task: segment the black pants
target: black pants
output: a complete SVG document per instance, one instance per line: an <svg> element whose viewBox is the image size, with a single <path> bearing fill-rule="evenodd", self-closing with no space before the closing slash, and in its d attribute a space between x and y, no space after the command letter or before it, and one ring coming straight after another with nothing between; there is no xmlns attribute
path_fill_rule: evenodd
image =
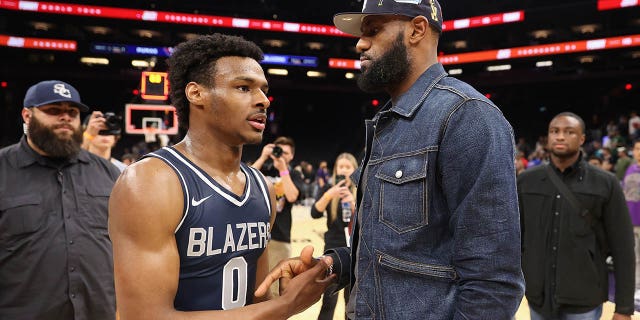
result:
<svg viewBox="0 0 640 320"><path fill-rule="evenodd" d="M334 320L334 314L338 299L339 293L331 295L329 292L325 292L322 299L322 306L317 320ZM350 290L349 286L346 286L343 291L344 298L345 302L345 307L349 300ZM345 313L345 320L347 319Z"/></svg>

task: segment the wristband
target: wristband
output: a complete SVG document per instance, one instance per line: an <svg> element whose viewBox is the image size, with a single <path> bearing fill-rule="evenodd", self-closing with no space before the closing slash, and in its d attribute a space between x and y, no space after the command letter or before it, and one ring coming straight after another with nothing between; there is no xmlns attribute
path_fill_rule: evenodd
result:
<svg viewBox="0 0 640 320"><path fill-rule="evenodd" d="M96 137L92 135L86 131L84 132L83 133L83 137L90 141L91 141Z"/></svg>
<svg viewBox="0 0 640 320"><path fill-rule="evenodd" d="M280 171L279 174L281 177L284 176L286 176L290 174L289 170L284 170L286 171Z"/></svg>

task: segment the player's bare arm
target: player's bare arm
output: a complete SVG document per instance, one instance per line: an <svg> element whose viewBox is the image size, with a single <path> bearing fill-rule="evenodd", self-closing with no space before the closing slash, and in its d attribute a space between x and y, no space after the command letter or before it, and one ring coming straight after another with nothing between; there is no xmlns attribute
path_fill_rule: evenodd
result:
<svg viewBox="0 0 640 320"><path fill-rule="evenodd" d="M232 310L214 311L182 312L175 309L173 303L178 288L179 256L174 236L174 232L182 218L183 204L182 192L178 178L171 168L160 160L148 158L128 167L118 180L111 194L109 227L114 253L114 262L117 304L121 320L133 319L138 320L151 319L158 320L169 319L173 320L190 319L284 319L305 309L317 300L329 283L323 280L327 264L319 263L311 270L297 277L290 283L286 292L280 297L267 301Z"/></svg>

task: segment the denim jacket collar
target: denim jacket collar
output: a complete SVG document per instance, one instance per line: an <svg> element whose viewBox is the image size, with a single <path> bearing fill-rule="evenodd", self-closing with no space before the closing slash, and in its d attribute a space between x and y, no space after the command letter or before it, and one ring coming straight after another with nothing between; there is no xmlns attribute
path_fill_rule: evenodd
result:
<svg viewBox="0 0 640 320"><path fill-rule="evenodd" d="M415 82L409 89L409 90L400 96L395 103L389 102L388 103L393 103L389 111L396 113L404 117L411 117L422 104L433 88L441 79L447 75L441 63L436 63L428 68ZM389 107L386 105L383 110Z"/></svg>

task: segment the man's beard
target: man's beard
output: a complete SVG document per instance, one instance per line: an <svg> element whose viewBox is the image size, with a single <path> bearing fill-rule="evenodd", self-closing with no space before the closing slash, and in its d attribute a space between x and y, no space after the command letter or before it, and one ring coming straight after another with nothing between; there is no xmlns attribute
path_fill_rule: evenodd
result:
<svg viewBox="0 0 640 320"><path fill-rule="evenodd" d="M362 73L358 79L357 83L360 89L368 93L373 93L382 91L391 84L397 84L406 78L409 73L410 67L409 61L407 53L407 49L403 42L403 34L401 31L392 44L391 48L386 52L377 60L371 60L370 64L367 68L362 70Z"/></svg>
<svg viewBox="0 0 640 320"><path fill-rule="evenodd" d="M580 150L569 150L561 152L557 152L552 149L551 148L550 153L557 158L562 159L568 159L573 157L577 154L580 153Z"/></svg>
<svg viewBox="0 0 640 320"><path fill-rule="evenodd" d="M67 159L78 154L81 147L83 137L80 128L73 128L73 135L69 138L59 138L53 130L58 128L62 125L55 125L51 127L48 127L38 121L36 117L31 117L28 127L28 131L29 137L33 143L50 157L55 158L65 158Z"/></svg>

